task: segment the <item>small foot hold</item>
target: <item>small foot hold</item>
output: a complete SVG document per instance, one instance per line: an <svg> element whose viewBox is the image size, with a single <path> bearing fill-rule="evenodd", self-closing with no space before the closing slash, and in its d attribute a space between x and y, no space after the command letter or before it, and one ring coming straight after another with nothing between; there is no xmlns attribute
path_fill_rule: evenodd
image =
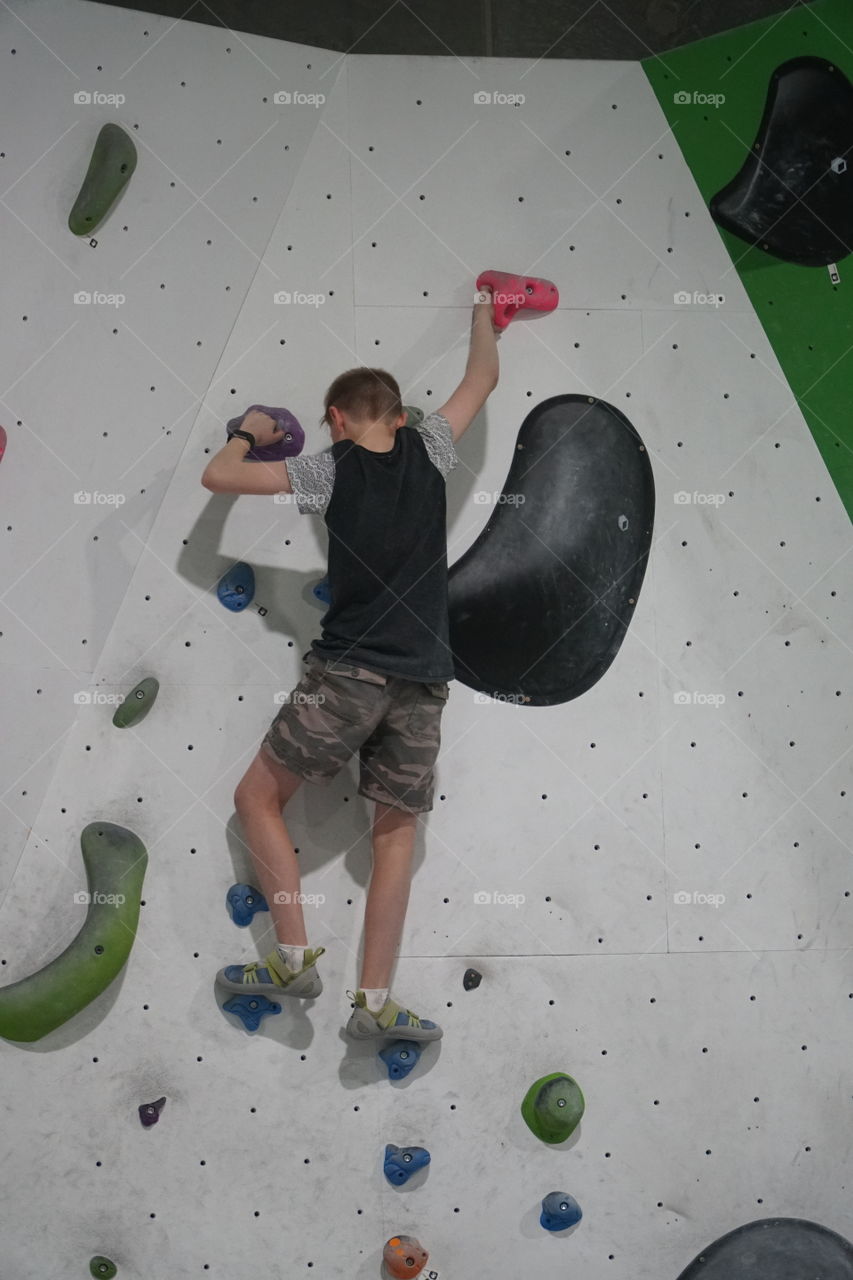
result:
<svg viewBox="0 0 853 1280"><path fill-rule="evenodd" d="M429 1257L428 1253L413 1236L401 1235L391 1237L384 1246L383 1259L388 1274L396 1280L405 1280L409 1277L416 1277L420 1275Z"/></svg>
<svg viewBox="0 0 853 1280"><path fill-rule="evenodd" d="M392 1144L387 1144L385 1150L383 1169L386 1179L394 1185L404 1185L411 1176L430 1163L431 1158L428 1150L420 1146L400 1148Z"/></svg>
<svg viewBox="0 0 853 1280"><path fill-rule="evenodd" d="M397 1080L405 1078L412 1070L418 1062L421 1051L420 1046L412 1041L398 1040L388 1045L380 1051L378 1055L387 1067L389 1080Z"/></svg>
<svg viewBox="0 0 853 1280"><path fill-rule="evenodd" d="M544 1142L554 1144L563 1142L574 1132L584 1112L585 1104L582 1092L576 1081L566 1073L559 1072L540 1078L530 1087L521 1105L522 1116L532 1132Z"/></svg>
<svg viewBox="0 0 853 1280"><path fill-rule="evenodd" d="M569 1228L581 1220L582 1212L578 1202L567 1193L554 1191L543 1198L540 1219L541 1224L547 1231L556 1232Z"/></svg>
<svg viewBox="0 0 853 1280"><path fill-rule="evenodd" d="M217 587L217 594L220 601L229 610L237 612L243 610L251 603L255 593L255 575L251 565L244 562L237 562L224 574Z"/></svg>
<svg viewBox="0 0 853 1280"><path fill-rule="evenodd" d="M90 1260L89 1268L91 1276L104 1280L113 1280L117 1275L117 1267L111 1260L101 1255L97 1255Z"/></svg>
<svg viewBox="0 0 853 1280"><path fill-rule="evenodd" d="M476 969L470 968L465 971L463 978L463 988L467 991L477 988L482 980L482 976Z"/></svg>
<svg viewBox="0 0 853 1280"><path fill-rule="evenodd" d="M225 1011L238 1017L242 1022L246 1030L252 1032L257 1031L264 1016L281 1013L281 1005L261 995L253 996L235 996L224 1003L223 1007Z"/></svg>
<svg viewBox="0 0 853 1280"><path fill-rule="evenodd" d="M257 888L245 883L239 883L232 886L228 891L226 897L226 904L234 924L244 928L250 924L255 914L260 911L270 911L264 895Z"/></svg>
<svg viewBox="0 0 853 1280"><path fill-rule="evenodd" d="M141 1123L145 1127L150 1127L154 1125L158 1122L160 1114L167 1100L165 1096L152 1103L148 1104L141 1104L138 1109Z"/></svg>
<svg viewBox="0 0 853 1280"><path fill-rule="evenodd" d="M135 686L116 709L112 722L115 727L123 728L140 723L148 713L156 700L159 689L159 681L154 677L146 677Z"/></svg>

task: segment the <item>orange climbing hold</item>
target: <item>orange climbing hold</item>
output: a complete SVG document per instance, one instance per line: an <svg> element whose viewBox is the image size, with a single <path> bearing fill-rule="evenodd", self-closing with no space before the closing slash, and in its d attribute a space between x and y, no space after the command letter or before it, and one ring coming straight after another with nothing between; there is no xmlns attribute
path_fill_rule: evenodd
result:
<svg viewBox="0 0 853 1280"><path fill-rule="evenodd" d="M428 1259L428 1253L415 1238L404 1235L391 1237L384 1246L383 1259L388 1275L395 1280L407 1280L420 1274Z"/></svg>

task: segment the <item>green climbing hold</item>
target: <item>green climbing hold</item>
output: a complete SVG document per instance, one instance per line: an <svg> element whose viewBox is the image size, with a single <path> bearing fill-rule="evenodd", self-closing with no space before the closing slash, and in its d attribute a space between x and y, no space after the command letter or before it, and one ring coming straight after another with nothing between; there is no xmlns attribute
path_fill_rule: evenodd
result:
<svg viewBox="0 0 853 1280"><path fill-rule="evenodd" d="M115 727L126 727L138 723L146 716L153 705L159 690L159 681L154 677L146 677L135 686L116 709L112 722Z"/></svg>
<svg viewBox="0 0 853 1280"><path fill-rule="evenodd" d="M125 965L134 940L139 914L141 890L148 858L144 844L131 830L108 822L90 823L81 834L82 855L88 882L88 913L77 936L63 952L42 969L24 979L0 989L0 1037L26 1043L38 1040L71 1018L104 991Z"/></svg>
<svg viewBox="0 0 853 1280"><path fill-rule="evenodd" d="M424 417L423 411L419 408L405 405L403 409L407 416L404 426L412 427L423 421Z"/></svg>
<svg viewBox="0 0 853 1280"><path fill-rule="evenodd" d="M117 1268L113 1262L105 1257L99 1255L92 1258L89 1265L90 1275L94 1277L98 1277L102 1280L112 1280L117 1274Z"/></svg>
<svg viewBox="0 0 853 1280"><path fill-rule="evenodd" d="M544 1142L553 1144L563 1142L573 1133L584 1112L585 1102L580 1088L572 1076L559 1072L543 1077L534 1083L528 1091L521 1105L522 1115L532 1132Z"/></svg>
<svg viewBox="0 0 853 1280"><path fill-rule="evenodd" d="M76 236L86 235L95 230L129 180L137 165L137 152L133 140L121 126L107 122L99 132L84 180L68 219L69 228Z"/></svg>

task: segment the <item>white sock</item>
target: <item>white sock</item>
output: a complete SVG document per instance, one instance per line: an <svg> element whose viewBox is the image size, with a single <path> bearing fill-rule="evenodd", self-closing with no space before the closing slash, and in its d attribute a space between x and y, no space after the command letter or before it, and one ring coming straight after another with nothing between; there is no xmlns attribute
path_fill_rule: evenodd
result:
<svg viewBox="0 0 853 1280"><path fill-rule="evenodd" d="M277 943L276 950L288 968L293 972L299 972L303 965L306 946L298 946L287 944Z"/></svg>
<svg viewBox="0 0 853 1280"><path fill-rule="evenodd" d="M379 1013L384 1005L389 994L389 989L370 989L362 988L366 998L366 1003L368 1010L375 1014Z"/></svg>

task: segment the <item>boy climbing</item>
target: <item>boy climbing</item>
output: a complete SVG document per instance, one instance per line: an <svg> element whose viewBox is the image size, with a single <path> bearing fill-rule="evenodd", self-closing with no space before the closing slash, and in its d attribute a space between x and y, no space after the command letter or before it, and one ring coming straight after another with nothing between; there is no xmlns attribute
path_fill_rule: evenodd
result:
<svg viewBox="0 0 853 1280"><path fill-rule="evenodd" d="M448 631L445 480L458 461L454 446L498 383L499 367L491 293L485 289L473 309L469 353L464 377L447 402L417 425L407 426L398 384L386 370L358 367L341 374L326 391L324 421L334 442L320 453L279 462L243 464L248 449L276 441L279 431L271 417L254 410L205 469L201 483L212 492L248 494L293 493L300 514L323 514L329 535L328 576L332 601L321 622L322 634L303 656L307 669L276 716L233 796L261 888L270 908L278 944L263 961L223 967L216 980L231 992L312 998L323 990L316 964L325 947L309 947L302 910L298 860L281 812L304 780L326 785L357 750L360 763L359 794L376 802L372 828L373 867L366 903L361 974L347 1031L354 1038L434 1040L443 1029L395 1002L389 990L408 902L417 815L432 810L441 716L454 674Z"/></svg>

